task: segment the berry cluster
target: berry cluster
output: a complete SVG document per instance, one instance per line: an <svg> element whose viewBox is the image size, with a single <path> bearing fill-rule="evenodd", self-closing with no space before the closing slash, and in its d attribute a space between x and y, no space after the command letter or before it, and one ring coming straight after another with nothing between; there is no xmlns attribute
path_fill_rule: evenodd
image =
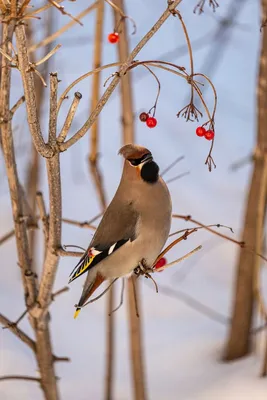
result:
<svg viewBox="0 0 267 400"><path fill-rule="evenodd" d="M167 261L165 257L161 257L163 258L160 258L154 266L155 271L156 270L161 268L167 264ZM161 272L163 271L158 271Z"/></svg>
<svg viewBox="0 0 267 400"><path fill-rule="evenodd" d="M208 141L209 139L209 141L214 139L215 134L213 130L207 130L202 126L198 127L197 126L196 132L197 136L202 137L204 136Z"/></svg>
<svg viewBox="0 0 267 400"><path fill-rule="evenodd" d="M108 36L108 41L112 44L114 44L118 42L119 40L119 34L116 32L112 32L114 33L110 33Z"/></svg>
<svg viewBox="0 0 267 400"><path fill-rule="evenodd" d="M152 128L156 127L157 123L157 121L155 117L150 117L148 113L144 112L142 112L139 116L139 118L141 122L145 122L147 126L147 127Z"/></svg>

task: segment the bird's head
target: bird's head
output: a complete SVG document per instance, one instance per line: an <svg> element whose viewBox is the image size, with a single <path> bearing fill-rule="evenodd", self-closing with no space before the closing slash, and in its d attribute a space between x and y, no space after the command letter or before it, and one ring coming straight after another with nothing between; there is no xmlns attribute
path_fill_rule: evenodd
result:
<svg viewBox="0 0 267 400"><path fill-rule="evenodd" d="M136 145L131 144L127 144L120 149L119 152L125 159L125 168L127 173L144 181L151 184L157 182L159 175L159 169L158 165L154 162L153 157L150 151L146 148ZM132 174L135 170L136 173Z"/></svg>

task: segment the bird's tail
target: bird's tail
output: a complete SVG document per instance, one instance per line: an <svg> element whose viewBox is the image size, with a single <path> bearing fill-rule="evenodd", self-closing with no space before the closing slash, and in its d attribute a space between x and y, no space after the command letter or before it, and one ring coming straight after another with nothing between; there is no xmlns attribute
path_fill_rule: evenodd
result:
<svg viewBox="0 0 267 400"><path fill-rule="evenodd" d="M102 284L105 279L99 272L96 275L90 276L90 271L89 273L85 283L83 292L80 299L78 305L77 303L76 310L73 318L77 318L81 310L81 309L86 302L100 285Z"/></svg>

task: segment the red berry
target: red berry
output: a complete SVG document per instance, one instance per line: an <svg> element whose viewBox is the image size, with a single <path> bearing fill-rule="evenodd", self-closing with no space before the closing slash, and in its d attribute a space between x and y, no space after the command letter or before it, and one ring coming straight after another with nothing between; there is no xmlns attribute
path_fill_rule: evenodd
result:
<svg viewBox="0 0 267 400"><path fill-rule="evenodd" d="M205 132L205 137L207 140L211 140L213 139L215 135L214 131L210 130L209 130Z"/></svg>
<svg viewBox="0 0 267 400"><path fill-rule="evenodd" d="M156 118L152 117L148 117L146 121L146 125L150 128L152 128L156 127L157 123L157 122Z"/></svg>
<svg viewBox="0 0 267 400"><path fill-rule="evenodd" d="M201 127L197 127L196 132L197 136L201 137L205 135L206 131L206 129L204 127L200 126Z"/></svg>
<svg viewBox="0 0 267 400"><path fill-rule="evenodd" d="M146 122L148 118L148 114L146 112L142 112L139 116L140 121L142 122Z"/></svg>
<svg viewBox="0 0 267 400"><path fill-rule="evenodd" d="M155 269L159 269L166 265L167 261L165 257L161 257L163 258L160 258L157 262L154 267Z"/></svg>
<svg viewBox="0 0 267 400"><path fill-rule="evenodd" d="M112 32L114 33L110 33L108 36L108 41L113 44L118 42L119 40L119 34L116 32Z"/></svg>

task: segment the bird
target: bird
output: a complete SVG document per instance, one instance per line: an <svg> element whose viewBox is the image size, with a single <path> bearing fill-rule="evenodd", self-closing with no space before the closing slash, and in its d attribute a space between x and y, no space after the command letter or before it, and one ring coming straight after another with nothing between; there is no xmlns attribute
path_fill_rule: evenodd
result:
<svg viewBox="0 0 267 400"><path fill-rule="evenodd" d="M107 208L93 237L87 249L70 275L69 284L87 272L87 276L79 302L75 305L76 309L74 316L76 318L84 305L94 292L104 281L125 276L129 276L140 263L146 267L151 268L155 262L166 242L170 232L172 207L171 198L167 185L159 174L159 167L153 158L151 151L144 147L132 144L126 144L120 149L118 154L124 158L124 164L121 179L115 195Z"/></svg>

